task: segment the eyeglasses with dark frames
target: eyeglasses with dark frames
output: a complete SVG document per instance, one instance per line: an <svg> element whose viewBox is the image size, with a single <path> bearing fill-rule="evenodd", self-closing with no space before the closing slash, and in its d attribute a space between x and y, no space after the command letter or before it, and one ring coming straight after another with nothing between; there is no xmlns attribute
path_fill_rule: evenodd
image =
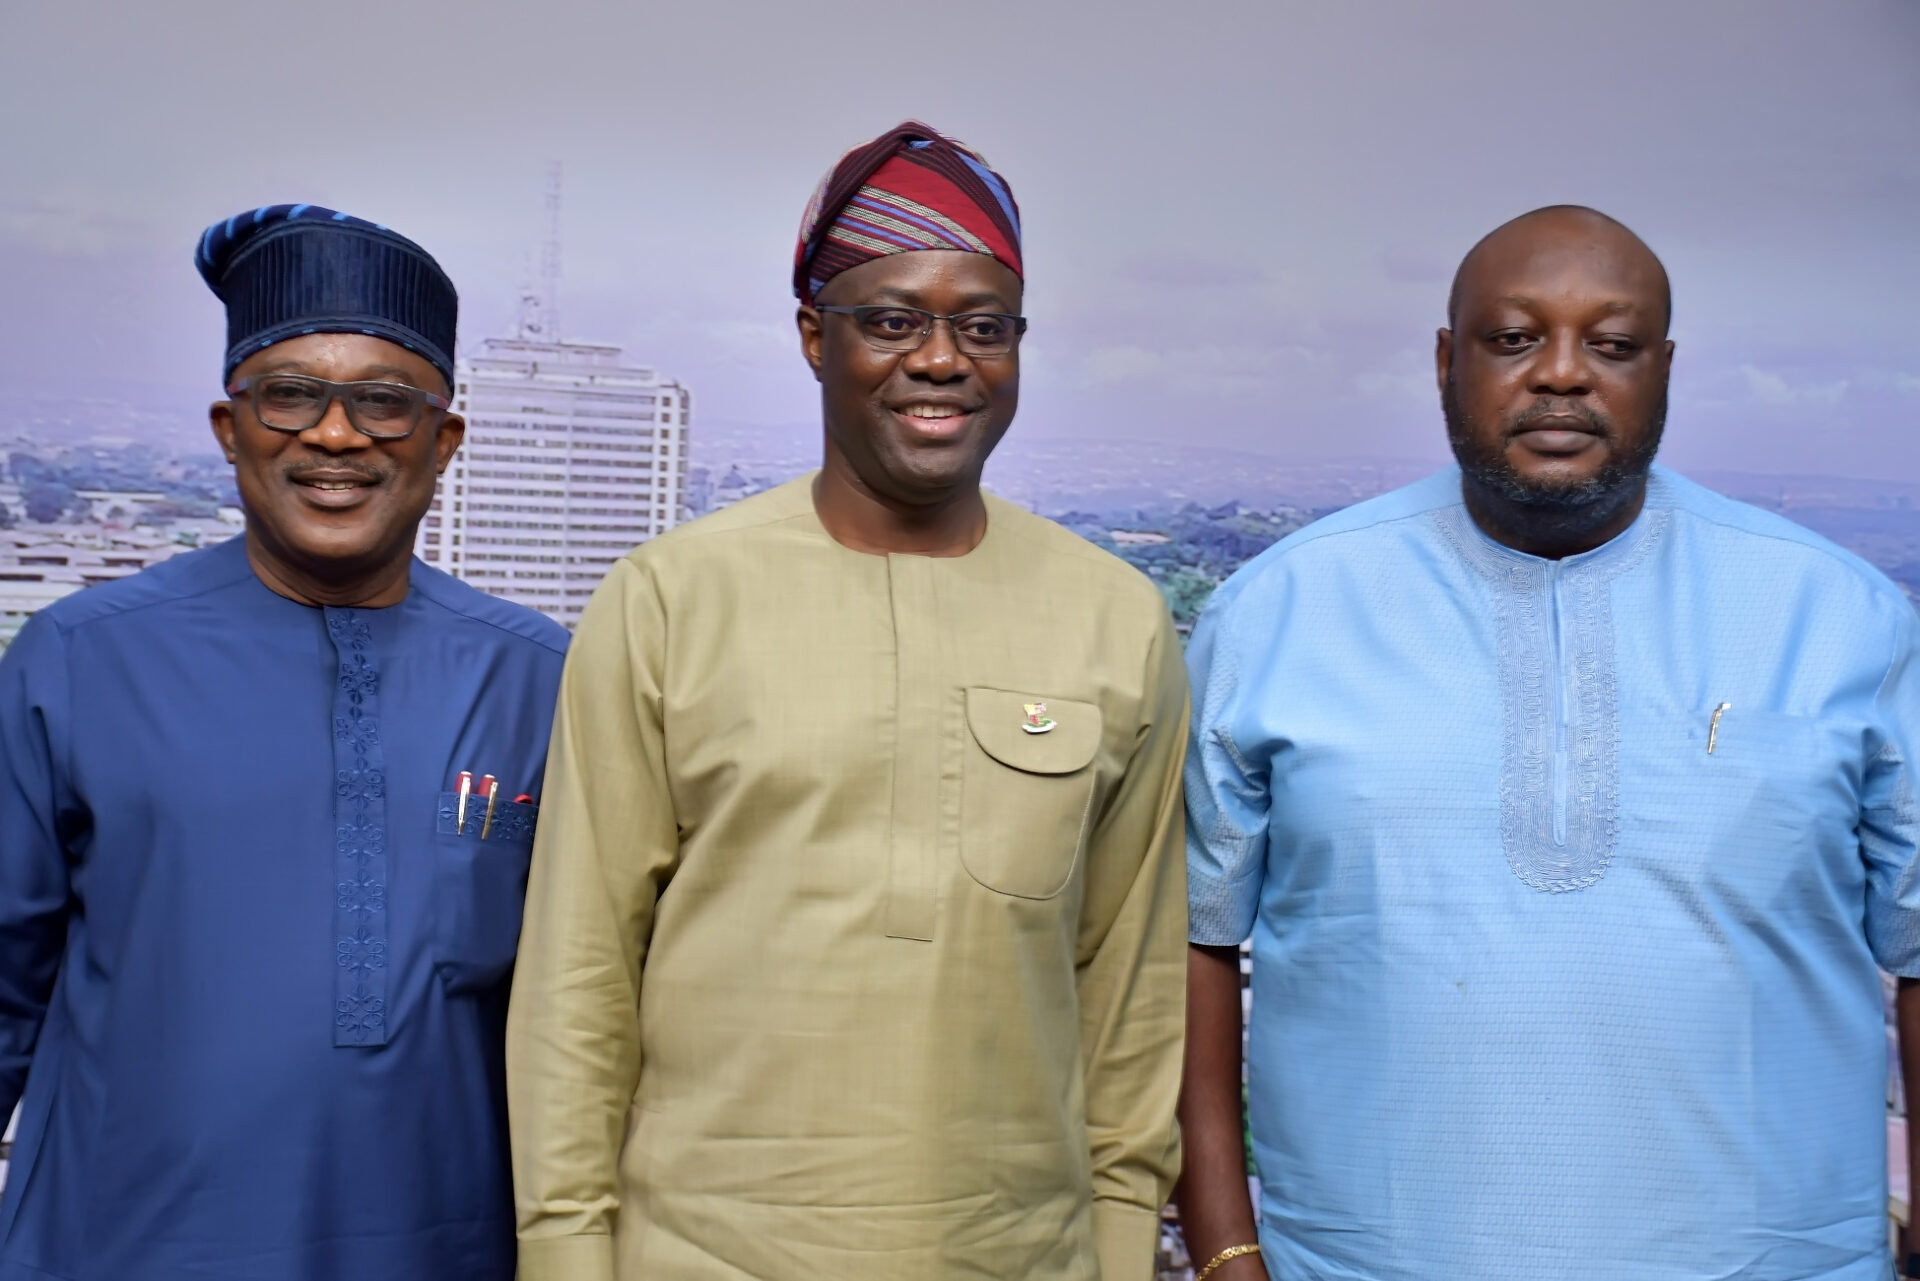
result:
<svg viewBox="0 0 1920 1281"><path fill-rule="evenodd" d="M936 323L946 322L958 351L970 357L992 357L1010 354L1027 327L1026 317L1001 313L974 312L940 315L920 309L893 305L815 305L818 312L851 316L861 337L875 350L902 353L916 351L930 336Z"/></svg>
<svg viewBox="0 0 1920 1281"><path fill-rule="evenodd" d="M240 378L227 390L230 397L246 400L261 425L281 432L300 433L319 425L336 399L344 405L349 422L361 435L380 440L404 439L414 432L431 409L437 417L451 407L449 399L406 384L384 381L335 382L301 374L270 373Z"/></svg>

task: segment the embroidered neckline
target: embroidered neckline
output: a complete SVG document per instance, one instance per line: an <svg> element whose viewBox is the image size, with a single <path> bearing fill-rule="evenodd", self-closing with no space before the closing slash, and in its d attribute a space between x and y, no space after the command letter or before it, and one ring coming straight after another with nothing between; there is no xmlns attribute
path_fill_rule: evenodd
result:
<svg viewBox="0 0 1920 1281"><path fill-rule="evenodd" d="M1501 845L1511 870L1521 882L1541 892L1558 893L1587 889L1605 876L1616 850L1619 832L1619 717L1611 581L1639 565L1661 540L1670 519L1670 496L1657 474L1650 479L1646 505L1629 530L1600 548L1556 563L1497 544L1475 525L1462 503L1435 511L1432 518L1444 537L1488 582L1499 648L1502 730Z"/></svg>
<svg viewBox="0 0 1920 1281"><path fill-rule="evenodd" d="M1548 566L1560 564L1566 576L1591 575L1606 579L1630 571L1660 542L1671 519L1673 497L1670 486L1657 470L1650 474L1643 509L1628 528L1602 546L1557 562L1514 549L1493 539L1474 522L1462 500L1428 512L1465 562L1492 578L1502 580L1515 565Z"/></svg>

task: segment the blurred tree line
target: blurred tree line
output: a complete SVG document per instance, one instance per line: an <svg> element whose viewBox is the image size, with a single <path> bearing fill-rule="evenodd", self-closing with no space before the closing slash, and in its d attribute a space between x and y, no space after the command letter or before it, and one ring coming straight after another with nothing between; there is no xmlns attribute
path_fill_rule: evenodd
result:
<svg viewBox="0 0 1920 1281"><path fill-rule="evenodd" d="M181 518L211 516L220 505L238 503L229 466L216 456L177 458L146 446L133 445L118 449L92 448L68 449L51 458L17 448L7 455L7 475L21 491L22 506L29 521L47 523L86 517L91 505L78 495L82 490L160 493L169 501L146 506L135 519L148 524ZM0 507L0 529L14 525L12 513Z"/></svg>
<svg viewBox="0 0 1920 1281"><path fill-rule="evenodd" d="M1322 514L1284 505L1267 512L1245 508L1236 501L1208 509L1193 502L1180 507L1099 513L1072 511L1055 519L1070 529L1140 569L1158 584L1181 633L1188 632L1215 588L1246 561Z"/></svg>

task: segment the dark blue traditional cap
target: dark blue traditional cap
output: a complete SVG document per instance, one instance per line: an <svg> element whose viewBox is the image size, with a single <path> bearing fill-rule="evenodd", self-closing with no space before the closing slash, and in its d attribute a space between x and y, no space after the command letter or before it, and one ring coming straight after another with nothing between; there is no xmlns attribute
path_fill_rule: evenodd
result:
<svg viewBox="0 0 1920 1281"><path fill-rule="evenodd" d="M201 238L195 257L197 269L228 310L228 340L223 383L244 358L277 342L310 333L363 333L398 343L434 364L452 386L458 296L447 275L423 248L385 227L311 204L282 204L254 209L209 226Z"/></svg>

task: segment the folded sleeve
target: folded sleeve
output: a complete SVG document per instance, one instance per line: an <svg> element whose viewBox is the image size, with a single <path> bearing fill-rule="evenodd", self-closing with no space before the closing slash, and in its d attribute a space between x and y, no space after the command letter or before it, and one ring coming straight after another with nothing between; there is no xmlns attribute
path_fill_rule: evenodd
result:
<svg viewBox="0 0 1920 1281"><path fill-rule="evenodd" d="M0 1126L18 1103L52 994L65 939L72 884L62 836L61 770L65 755L68 680L64 637L50 618L36 617L28 622L0 662Z"/></svg>
<svg viewBox="0 0 1920 1281"><path fill-rule="evenodd" d="M1077 950L1077 983L1092 1183L1092 1222L1103 1281L1151 1281L1159 1213L1179 1172L1179 1140L1175 1117L1182 1065L1185 986L1185 901L1180 764L1186 737L1188 698L1177 637L1164 612L1145 664L1144 722L1125 774L1091 838Z"/></svg>
<svg viewBox="0 0 1920 1281"><path fill-rule="evenodd" d="M1228 598L1223 589L1200 618L1188 647L1188 666L1195 700L1185 766L1190 941L1200 945L1233 946L1250 936L1258 907L1266 858L1270 801L1268 776L1263 765L1245 757L1232 736L1243 693L1241 662L1244 650L1235 633L1237 597Z"/></svg>
<svg viewBox="0 0 1920 1281"><path fill-rule="evenodd" d="M1895 623L1893 653L1875 699L1858 829L1861 853L1867 869L1867 901L1865 917L1868 940L1880 966L1902 977L1920 977L1920 830L1920 800L1916 796L1914 751L1920 727L1920 668L1915 661L1915 612L1900 601Z"/></svg>
<svg viewBox="0 0 1920 1281"><path fill-rule="evenodd" d="M651 573L621 560L584 610L566 660L552 738L508 1022L507 1076L521 1281L613 1281L621 1146L642 1063L638 1019L642 971L657 902L678 858L677 828L664 757L661 691L667 620Z"/></svg>
<svg viewBox="0 0 1920 1281"><path fill-rule="evenodd" d="M1095 1241L1101 1281L1151 1281L1159 1238L1160 1214L1135 1205L1106 1199L1094 1201L1092 1211Z"/></svg>

